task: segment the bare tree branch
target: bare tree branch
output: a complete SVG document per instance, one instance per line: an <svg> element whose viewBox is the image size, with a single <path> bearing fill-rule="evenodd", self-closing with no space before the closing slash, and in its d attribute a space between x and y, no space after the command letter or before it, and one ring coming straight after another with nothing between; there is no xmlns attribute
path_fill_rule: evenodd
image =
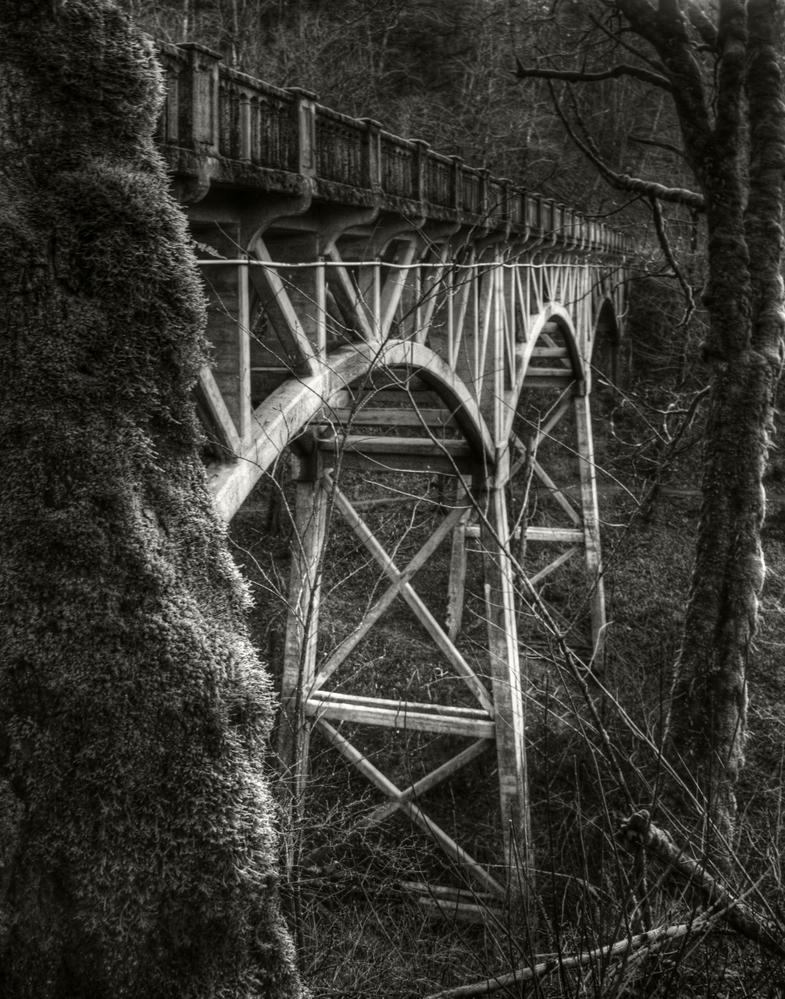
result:
<svg viewBox="0 0 785 999"><path fill-rule="evenodd" d="M563 80L569 82L598 82L603 80L625 76L632 77L672 93L672 85L666 77L648 70L628 64L619 64L607 70L595 72L572 70L527 69L522 64L520 59L516 57L517 67L515 73L517 79L535 78L549 80Z"/></svg>
<svg viewBox="0 0 785 999"><path fill-rule="evenodd" d="M668 188L655 182L633 177L613 171L601 158L596 148L590 148L591 140L587 138L588 145L579 138L562 109L551 83L549 83L555 110L573 142L596 167L609 184L618 190L628 191L654 198L667 202L685 205L697 211L705 211L705 201L702 195L682 188Z"/></svg>
<svg viewBox="0 0 785 999"><path fill-rule="evenodd" d="M685 151L674 144L631 134L627 136L628 141L639 144L652 146L672 152L681 158L686 161L686 156Z"/></svg>
<svg viewBox="0 0 785 999"><path fill-rule="evenodd" d="M594 15L589 12L589 19L610 39L615 43L619 44L630 52L642 61L648 63L655 72L667 78L667 71L660 60L651 58L624 40L619 33L615 33L610 30Z"/></svg>
<svg viewBox="0 0 785 999"><path fill-rule="evenodd" d="M672 86L672 93L682 131L685 152L699 184L704 185L706 155L712 140L712 129L702 70L695 53L695 47L690 37L688 24L681 11L679 3L664 0L657 8L646 0L616 0L618 10L626 18L634 32L651 44L666 67Z"/></svg>
<svg viewBox="0 0 785 999"><path fill-rule="evenodd" d="M686 303L685 312L678 326L682 327L686 325L695 310L695 304L692 287L684 276L673 253L666 231L662 210L657 197L650 197L656 233L660 246L666 259L673 270L682 288Z"/></svg>

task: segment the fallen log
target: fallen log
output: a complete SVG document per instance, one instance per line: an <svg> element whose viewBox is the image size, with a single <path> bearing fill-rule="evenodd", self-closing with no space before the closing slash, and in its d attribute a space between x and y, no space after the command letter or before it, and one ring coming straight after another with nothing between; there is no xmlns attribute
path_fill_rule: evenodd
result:
<svg viewBox="0 0 785 999"><path fill-rule="evenodd" d="M478 982L452 988L429 995L425 999L462 999L466 997L489 995L503 988L537 978L541 978L558 970L562 971L587 965L599 959L607 960L633 952L639 955L644 948L651 952L667 942L693 933L706 932L720 916L715 912L703 914L683 924L662 926L592 950L569 956L556 955L544 961L521 966L511 972Z"/></svg>
<svg viewBox="0 0 785 999"><path fill-rule="evenodd" d="M693 886L699 890L708 905L721 907L725 920L735 931L753 941L779 958L785 957L785 929L779 921L767 917L757 912L744 899L729 892L699 862L688 856L675 843L668 833L651 822L649 812L645 809L634 813L622 822L619 832L623 840L633 848L643 848L662 862L680 874Z"/></svg>

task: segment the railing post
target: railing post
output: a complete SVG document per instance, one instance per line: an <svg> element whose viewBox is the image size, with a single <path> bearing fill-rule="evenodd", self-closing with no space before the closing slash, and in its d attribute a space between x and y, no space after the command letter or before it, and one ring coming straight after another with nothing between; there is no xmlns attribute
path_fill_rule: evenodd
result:
<svg viewBox="0 0 785 999"><path fill-rule="evenodd" d="M579 239L576 248L580 251L586 250L587 244L587 225L585 220L583 214L576 211L575 216L578 226Z"/></svg>
<svg viewBox="0 0 785 999"><path fill-rule="evenodd" d="M373 192L378 194L382 193L381 131L383 125L374 119L364 118L362 120L366 128L365 169L368 186Z"/></svg>
<svg viewBox="0 0 785 999"><path fill-rule="evenodd" d="M464 159L456 154L449 157L452 162L452 207L457 210L462 210L463 186L463 170L465 163Z"/></svg>
<svg viewBox="0 0 785 999"><path fill-rule="evenodd" d="M570 208L564 207L563 214L563 224L564 242L566 247L571 250L577 248L577 235L575 231L575 220L573 211Z"/></svg>
<svg viewBox="0 0 785 999"><path fill-rule="evenodd" d="M479 195L478 214L487 216L489 212L489 186L490 170L485 167L476 169L479 176Z"/></svg>
<svg viewBox="0 0 785 999"><path fill-rule="evenodd" d="M501 205L499 206L498 217L503 221L509 225L514 221L511 197L512 180L505 178L499 178L498 182L500 190Z"/></svg>
<svg viewBox="0 0 785 999"><path fill-rule="evenodd" d="M559 202L554 204L554 208L553 210L554 216L553 223L557 235L558 242L565 243L565 207L563 203Z"/></svg>
<svg viewBox="0 0 785 999"><path fill-rule="evenodd" d="M539 235L542 236L544 226L543 225L543 197L538 193L533 193L530 197L532 208L532 213Z"/></svg>
<svg viewBox="0 0 785 999"><path fill-rule="evenodd" d="M424 140L417 139L413 140L416 147L415 158L415 184L414 199L423 202L429 201L427 188L428 176L428 153L430 148L430 144Z"/></svg>
<svg viewBox="0 0 785 999"><path fill-rule="evenodd" d="M239 152L241 161L250 162L251 158L251 100L250 95L243 90L240 95L240 111L239 130L240 148Z"/></svg>
<svg viewBox="0 0 785 999"><path fill-rule="evenodd" d="M317 173L316 126L315 124L316 114L315 108L317 97L315 93L304 89L295 87L286 89L295 97L295 112L297 124L298 158L298 173L307 177L315 177Z"/></svg>
<svg viewBox="0 0 785 999"><path fill-rule="evenodd" d="M189 71L187 75L182 107L185 113L186 136L184 138L187 145L200 152L217 155L219 150L219 65L222 58L220 54L198 43L184 43L178 47L187 53Z"/></svg>

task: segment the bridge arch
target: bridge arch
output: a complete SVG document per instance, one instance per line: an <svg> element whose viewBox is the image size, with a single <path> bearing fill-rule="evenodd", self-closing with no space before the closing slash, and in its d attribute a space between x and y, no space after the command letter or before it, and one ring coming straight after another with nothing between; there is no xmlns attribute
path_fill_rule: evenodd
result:
<svg viewBox="0 0 785 999"><path fill-rule="evenodd" d="M443 401L472 450L474 461L479 465L491 465L495 459L491 435L484 418L469 390L440 357L425 345L407 341L391 341L378 347L364 344L341 348L329 354L317 374L289 380L273 391L253 413L254 429L252 438L230 461L208 470L210 486L217 509L224 520L231 520L259 479L281 453L325 408L329 412L336 395L350 390L358 382L370 374L401 371L420 377Z"/></svg>
<svg viewBox="0 0 785 999"><path fill-rule="evenodd" d="M617 385L619 376L619 357L621 341L621 329L617 314L616 307L611 297L605 295L600 301L596 313L592 338L593 350L591 361L595 373L606 380L612 385Z"/></svg>
<svg viewBox="0 0 785 999"><path fill-rule="evenodd" d="M524 387L528 376L530 380L536 374L538 365L551 371L553 362L568 369L575 381L579 383L585 381L585 369L581 351L582 346L580 333L576 330L573 317L564 304L550 300L531 318L527 334L526 341L519 350L519 367L515 397L516 406ZM541 339L549 341L543 352L538 354L538 345ZM552 340L551 333L558 333L559 341L558 347ZM544 363L545 359L550 360L550 364Z"/></svg>

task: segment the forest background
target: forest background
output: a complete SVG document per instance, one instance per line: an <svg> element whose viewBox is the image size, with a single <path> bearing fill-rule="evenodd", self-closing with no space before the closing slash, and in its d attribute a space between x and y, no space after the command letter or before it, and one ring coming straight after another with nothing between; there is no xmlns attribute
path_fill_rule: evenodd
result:
<svg viewBox="0 0 785 999"><path fill-rule="evenodd" d="M580 76L615 59L628 42L610 4L514 2L510 0L293 2L131 2L127 5L139 25L155 39L199 42L221 52L227 63L271 83L314 90L322 103L354 116L378 118L389 130L416 138L627 230L639 247L640 269L631 276L625 335L612 379L607 371L594 400L599 464L603 472L604 538L611 618L602 666L601 691L586 705L559 669L535 691L531 730L533 795L542 871L537 952L588 955L583 971L563 961L559 975L541 982L531 967L532 933L511 914L472 926L435 921L400 893L404 875L429 865L403 833L397 842L353 841L331 852L330 842L340 842L341 808L319 814L296 833L306 853L286 869L290 926L298 943L301 971L316 995L390 996L481 993L455 990L460 983L491 975L501 994L759 995L782 988L781 953L765 943L766 932L780 938L783 696L779 651L785 643L781 604L785 590L785 520L776 490L785 475L775 451L766 471L770 510L764 536L768 571L761 595L763 612L751 658L750 744L736 789L739 806L730 850L714 870L691 880L645 862L643 851L621 852L613 833L626 812L595 724L625 761L623 778L688 854L711 861L693 818L659 796L661 742L686 605L700 502L696 473L706 432L709 320L701 295L706 279L706 232L690 197L658 201L629 181L640 176L686 194L692 181L670 97L634 73L596 78L590 88L564 88L563 57L577 57ZM278 666L284 594L269 583L285 576L287 527L275 495L260 495L263 523L239 519L232 530L236 556L251 579L257 603L253 635ZM727 931L729 899L745 899L733 908L766 929L754 944ZM316 770L323 787L346 792L341 778ZM621 964L610 961L608 942L627 941ZM502 976L515 965L532 984L515 984ZM690 5L712 17L715 4Z"/></svg>

